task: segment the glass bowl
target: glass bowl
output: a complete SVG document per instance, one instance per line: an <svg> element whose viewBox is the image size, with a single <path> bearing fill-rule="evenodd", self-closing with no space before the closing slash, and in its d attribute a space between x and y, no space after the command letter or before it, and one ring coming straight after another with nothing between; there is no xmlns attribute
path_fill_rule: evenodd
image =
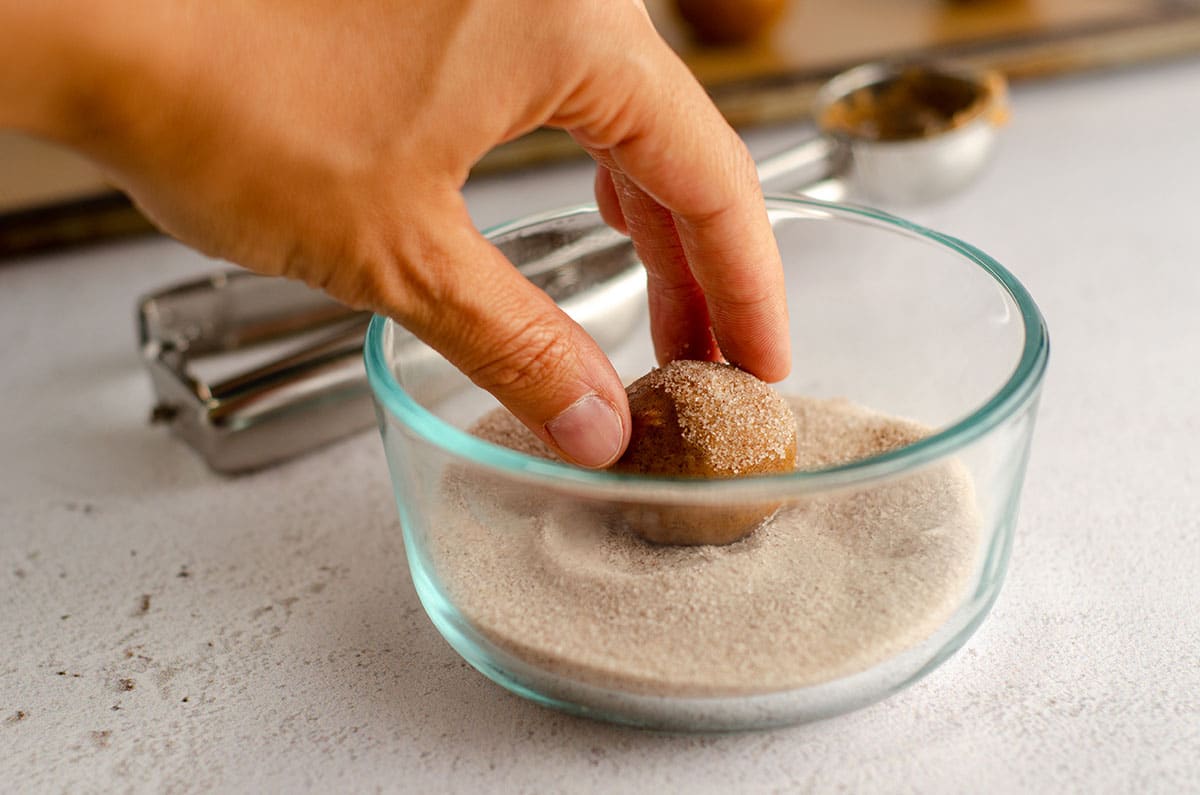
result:
<svg viewBox="0 0 1200 795"><path fill-rule="evenodd" d="M432 371L407 332L386 318L373 319L364 351L415 588L433 623L461 657L500 685L541 704L597 718L663 730L722 731L761 728L819 719L857 708L892 694L933 670L967 640L994 602L1005 574L1048 350L1046 327L1033 299L1007 270L973 246L878 211L789 197L769 197L768 209L785 266L794 354L790 378L775 387L785 396L805 396L816 413L799 425L821 443L824 417L853 415L857 433L894 439L861 459L820 461L803 471L719 481L677 480L589 471L497 446L465 430L498 404L461 375ZM621 518L645 509L719 515L732 507L782 505L764 527L731 547L656 548L628 534ZM594 207L583 206L529 218L491 230L487 236L508 252L573 250L602 224ZM631 380L655 366L643 300L630 312L615 305L603 344L620 371Z"/></svg>

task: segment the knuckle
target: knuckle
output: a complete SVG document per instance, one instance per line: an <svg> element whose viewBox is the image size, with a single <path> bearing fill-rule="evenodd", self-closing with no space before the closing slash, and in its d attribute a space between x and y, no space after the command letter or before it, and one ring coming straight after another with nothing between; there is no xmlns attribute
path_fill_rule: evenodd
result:
<svg viewBox="0 0 1200 795"><path fill-rule="evenodd" d="M711 309L716 318L736 322L760 319L767 310L775 305L775 297L764 290L744 287L740 289L719 289L710 291L711 303L716 304Z"/></svg>
<svg viewBox="0 0 1200 795"><path fill-rule="evenodd" d="M647 126L655 121L650 109L672 102L672 93L665 92L662 59L657 42L636 41L625 47L615 47L614 42L628 39L628 35L616 32L610 37L593 36L572 50L572 61L586 65L571 89L549 118L549 124L570 130L585 146L603 152L641 136Z"/></svg>
<svg viewBox="0 0 1200 795"><path fill-rule="evenodd" d="M471 368L468 375L475 384L488 391L535 390L559 377L571 356L571 349L568 337L559 329L540 319L524 325L518 332L492 349L494 356Z"/></svg>
<svg viewBox="0 0 1200 795"><path fill-rule="evenodd" d="M356 234L347 223L340 228L329 224L310 235L308 241L294 243L286 254L282 272L326 293L343 304L356 309L379 309L383 303L389 288L387 274L393 269L376 235Z"/></svg>
<svg viewBox="0 0 1200 795"><path fill-rule="evenodd" d="M688 305L705 301L705 292L694 279L668 279L654 273L648 273L648 292L654 296L657 300L671 303Z"/></svg>
<svg viewBox="0 0 1200 795"><path fill-rule="evenodd" d="M455 280L447 277L453 270L439 265L447 260L445 253L429 244L423 232L409 228L399 232L383 233L371 230L356 236L344 254L330 270L337 297L344 301L388 315L415 331L436 329L448 306L455 306L458 301ZM424 263L427 267L418 267L415 263Z"/></svg>

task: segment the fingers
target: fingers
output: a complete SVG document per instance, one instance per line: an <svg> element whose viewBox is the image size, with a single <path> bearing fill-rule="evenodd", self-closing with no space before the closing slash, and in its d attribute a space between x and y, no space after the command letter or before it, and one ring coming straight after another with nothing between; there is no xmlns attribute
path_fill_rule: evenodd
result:
<svg viewBox="0 0 1200 795"><path fill-rule="evenodd" d="M490 392L537 435L569 461L588 467L603 467L616 461L628 443L630 424L625 388L605 355L585 331L515 269L500 252L473 229L464 210L428 237L436 243L423 246L419 257L401 257L421 264L419 274L407 274L384 309L443 355L482 388Z"/></svg>
<svg viewBox="0 0 1200 795"><path fill-rule="evenodd" d="M652 339L660 366L677 359L720 360L721 354L713 335L704 292L690 270L687 258L676 230L674 216L637 186L629 176L619 172L611 176L622 213L639 256L647 270Z"/></svg>
<svg viewBox="0 0 1200 795"><path fill-rule="evenodd" d="M597 164L595 175L594 190L598 208L605 223L615 230L623 234L629 234L628 228L616 190L611 172L602 165Z"/></svg>
<svg viewBox="0 0 1200 795"><path fill-rule="evenodd" d="M666 313L654 325L670 337L666 326L682 322L690 325L684 337L695 341L701 334L693 325L703 322L683 272L684 265L702 292L715 338L725 359L770 382L784 378L791 365L782 268L753 165L746 149L681 62L662 44L642 68L610 69L591 84L565 118L565 125L612 174L626 223L641 252L654 252L651 305ZM630 201L619 174L652 201ZM674 245L670 228L680 250L667 254ZM657 212L669 215L669 224Z"/></svg>

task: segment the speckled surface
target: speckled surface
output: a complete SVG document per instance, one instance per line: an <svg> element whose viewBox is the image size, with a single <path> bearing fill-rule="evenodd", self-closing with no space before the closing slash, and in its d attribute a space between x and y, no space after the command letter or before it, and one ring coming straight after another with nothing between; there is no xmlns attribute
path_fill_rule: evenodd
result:
<svg viewBox="0 0 1200 795"><path fill-rule="evenodd" d="M1024 279L1050 320L1054 349L1009 580L991 618L958 656L912 689L856 714L788 730L724 737L661 736L619 729L551 713L501 691L459 661L426 620L408 580L382 450L370 432L274 470L234 480L212 475L183 445L146 423L151 391L133 348L132 300L141 292L214 266L168 241L152 239L0 265L0 716L0 791L552 791L1177 792L1200 790L1200 405L1200 285L1197 177L1200 173L1200 61L1017 88L1014 117L995 168L965 196L909 214L987 249ZM471 186L468 199L481 225L583 199L591 183L587 168L571 167ZM770 152L789 132L755 134L756 151Z"/></svg>

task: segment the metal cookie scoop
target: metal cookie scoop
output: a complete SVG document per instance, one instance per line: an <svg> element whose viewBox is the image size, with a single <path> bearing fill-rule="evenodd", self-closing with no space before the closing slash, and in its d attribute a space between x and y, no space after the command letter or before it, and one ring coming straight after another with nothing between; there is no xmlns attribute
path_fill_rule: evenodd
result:
<svg viewBox="0 0 1200 795"><path fill-rule="evenodd" d="M910 204L934 200L957 192L977 177L991 157L999 129L1008 119L1006 82L999 73L943 64L868 63L839 74L818 89L813 114L821 134L758 162L758 174L768 192L804 192L823 180L837 179L850 197L886 203Z"/></svg>

